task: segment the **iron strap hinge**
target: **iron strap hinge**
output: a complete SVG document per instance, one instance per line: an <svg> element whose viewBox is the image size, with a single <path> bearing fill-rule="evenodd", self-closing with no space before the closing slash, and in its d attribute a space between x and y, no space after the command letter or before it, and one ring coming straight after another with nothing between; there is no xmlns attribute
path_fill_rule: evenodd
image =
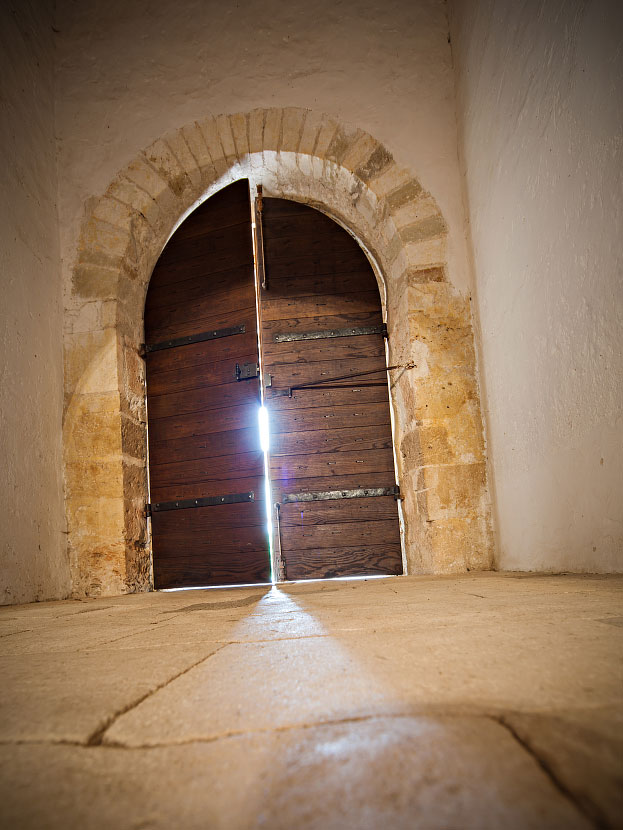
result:
<svg viewBox="0 0 623 830"><path fill-rule="evenodd" d="M253 491L250 492L207 497L149 504L146 505L145 515L150 517L153 513L174 510L239 503L247 503L255 501L255 496Z"/></svg>
<svg viewBox="0 0 623 830"><path fill-rule="evenodd" d="M180 346L207 341L239 334L245 333L246 329L245 324L200 333L157 343L144 345L141 350L141 356L160 350L174 348Z"/></svg>
<svg viewBox="0 0 623 830"><path fill-rule="evenodd" d="M401 498L400 493L400 489L398 485L388 487L372 488L360 488L330 491L318 491L297 493L283 494L282 499L283 504L302 502L309 502L344 499L377 497L384 496L393 496L397 499Z"/></svg>
<svg viewBox="0 0 623 830"><path fill-rule="evenodd" d="M384 323L379 325L315 331L298 333L279 333L275 334L273 340L277 343L345 337L379 334L386 338L388 338L387 325Z"/></svg>

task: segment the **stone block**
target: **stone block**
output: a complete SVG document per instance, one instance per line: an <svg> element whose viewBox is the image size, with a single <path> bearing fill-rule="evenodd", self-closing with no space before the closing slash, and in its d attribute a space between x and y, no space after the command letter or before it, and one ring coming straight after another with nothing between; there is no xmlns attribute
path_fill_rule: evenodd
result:
<svg viewBox="0 0 623 830"><path fill-rule="evenodd" d="M417 480L418 502L423 514L430 520L466 518L474 518L486 512L487 505L482 503L486 490L486 466L482 463L426 466L420 468Z"/></svg>
<svg viewBox="0 0 623 830"><path fill-rule="evenodd" d="M460 573L466 570L486 570L492 566L492 551L490 534L487 529L487 520L480 516L467 517L436 520L430 523L431 544L435 573Z"/></svg>
<svg viewBox="0 0 623 830"><path fill-rule="evenodd" d="M245 113L237 113L230 116L230 123L238 160L249 154L249 146L247 130L247 118Z"/></svg>
<svg viewBox="0 0 623 830"><path fill-rule="evenodd" d="M108 195L106 195L96 201L92 213L94 217L114 226L118 227L128 232L132 231L132 209L126 204Z"/></svg>
<svg viewBox="0 0 623 830"><path fill-rule="evenodd" d="M121 310L135 317L142 321L146 292L146 284L132 273L122 272L118 281L117 301Z"/></svg>
<svg viewBox="0 0 623 830"><path fill-rule="evenodd" d="M116 226L92 216L86 224L83 229L78 252L79 262L85 262L113 267L118 266L130 248L131 240L129 231Z"/></svg>
<svg viewBox="0 0 623 830"><path fill-rule="evenodd" d="M299 154L311 156L313 154L319 132L325 118L322 114L310 110L306 110L305 120L304 121L298 151Z"/></svg>
<svg viewBox="0 0 623 830"><path fill-rule="evenodd" d="M124 490L126 494L126 502L131 502L140 503L141 507L141 512L144 512L145 503L148 493L148 486L147 465L145 455L141 458L124 455L123 460L123 476ZM145 432L143 428L143 437L145 436Z"/></svg>
<svg viewBox="0 0 623 830"><path fill-rule="evenodd" d="M429 217L417 220L409 225L399 228L398 232L404 245L411 243L421 243L445 235L447 231L447 227L445 221L441 215L434 215Z"/></svg>
<svg viewBox="0 0 623 830"><path fill-rule="evenodd" d="M381 145L367 133L360 131L358 137L351 145L344 154L342 158L342 166L353 172L363 167L367 163L374 152Z"/></svg>
<svg viewBox="0 0 623 830"><path fill-rule="evenodd" d="M121 353L120 370L121 368L121 383L120 387L122 394L127 395L145 396L145 363L138 351L137 344L124 343Z"/></svg>
<svg viewBox="0 0 623 830"><path fill-rule="evenodd" d="M475 374L475 357L471 324L469 303L455 291L450 284L432 282L409 285L409 328L411 341L426 344L429 350L428 361L431 370L438 369L445 372L459 370L471 375Z"/></svg>
<svg viewBox="0 0 623 830"><path fill-rule="evenodd" d="M196 123L191 123L183 127L181 131L192 155L201 173L204 183L213 171L213 167L212 158L202 133L199 127Z"/></svg>
<svg viewBox="0 0 623 830"><path fill-rule="evenodd" d="M442 321L446 326L461 327L470 325L470 309L468 299L462 295L449 283L432 282L426 283L413 282L409 278L409 291L408 295L409 313L421 313L433 319Z"/></svg>
<svg viewBox="0 0 623 830"><path fill-rule="evenodd" d="M137 499L125 499L125 525L124 529L126 544L126 552L134 562L134 566L142 569L146 566L149 567L149 553L146 549L148 542L147 520L145 514L145 509L148 502L148 493L145 480L145 488L140 491L144 497ZM128 578L134 578L128 571ZM144 556L147 562L141 561Z"/></svg>
<svg viewBox="0 0 623 830"><path fill-rule="evenodd" d="M415 192L418 186L410 171L393 162L380 170L378 174L369 180L369 186L376 195L379 200L385 199L388 194L403 188L407 188Z"/></svg>
<svg viewBox="0 0 623 830"><path fill-rule="evenodd" d="M417 431L418 438L417 447L413 447L406 441L402 443L400 448L401 454L408 453L410 459L419 465L460 464L480 463L484 461L484 443L479 409L476 401L471 401L461 408L461 414L453 417L422 420Z"/></svg>
<svg viewBox="0 0 623 830"><path fill-rule="evenodd" d="M424 193L420 184L416 179L411 178L397 186L397 187L388 191L386 195L386 200L389 210L393 213L408 204L421 198Z"/></svg>
<svg viewBox="0 0 623 830"><path fill-rule="evenodd" d="M81 396L79 404L72 413L71 428L65 431L65 450L67 459L80 462L118 458L122 451L121 421L119 413L107 410L102 411L98 409L92 411L90 407L90 395Z"/></svg>
<svg viewBox="0 0 623 830"><path fill-rule="evenodd" d="M99 331L83 332L65 336L65 390L71 393L79 392L83 394L92 393L112 392L118 390L117 355L117 335L113 328Z"/></svg>
<svg viewBox="0 0 623 830"><path fill-rule="evenodd" d="M140 460L144 474L144 470L146 455L146 444L147 436L145 423L137 421L126 415L122 415L120 419L120 437L119 449L127 456Z"/></svg>
<svg viewBox="0 0 623 830"><path fill-rule="evenodd" d="M145 150L145 157L156 170L161 178L165 180L174 194L178 197L182 198L192 190L192 186L190 180L177 157L176 157L166 141L159 139Z"/></svg>
<svg viewBox="0 0 623 830"><path fill-rule="evenodd" d="M473 376L457 370L453 372L431 371L429 366L429 377L418 379L416 391L416 404L414 414L418 420L444 418L462 415L465 407L472 405L478 401L476 381Z"/></svg>
<svg viewBox="0 0 623 830"><path fill-rule="evenodd" d="M106 460L93 458L88 454L74 460L72 456L68 455L66 463L66 491L68 499L74 499L80 502L85 499L92 499L96 493L98 498L123 500L123 478L122 457L120 452L116 457L108 456ZM120 444L120 434L118 438Z"/></svg>
<svg viewBox="0 0 623 830"><path fill-rule="evenodd" d="M169 191L173 194L165 177L161 175L147 162L146 158L140 156L135 159L126 167L125 172L126 177L136 184L149 194L156 202L160 201L165 193Z"/></svg>
<svg viewBox="0 0 623 830"><path fill-rule="evenodd" d="M178 161L182 169L189 180L194 190L200 187L202 183L202 175L198 164L185 138L183 130L179 130L167 136L166 143Z"/></svg>
<svg viewBox="0 0 623 830"><path fill-rule="evenodd" d="M200 129L212 159L217 175L220 176L228 169L228 165L225 160L225 154L218 126L215 119L211 116L197 123Z"/></svg>
<svg viewBox="0 0 623 830"><path fill-rule="evenodd" d="M344 127L338 126L334 132L326 151L325 157L328 161L332 161L341 166L344 157L357 143L357 141L364 135L360 129L348 130Z"/></svg>
<svg viewBox="0 0 623 830"><path fill-rule="evenodd" d="M322 122L318 131L314 152L315 157L321 159L325 159L330 146L338 129L338 124L331 118L326 116Z"/></svg>
<svg viewBox="0 0 623 830"><path fill-rule="evenodd" d="M130 207L137 213L143 216L150 225L155 223L159 220L160 212L159 207L150 194L147 192L135 182L123 176L119 176L109 187L106 192L107 195L122 202Z"/></svg>
<svg viewBox="0 0 623 830"><path fill-rule="evenodd" d="M68 335L81 332L88 332L108 327L110 327L110 324L102 325L101 318L101 310L104 303L99 300L91 300L78 305L74 302L71 307L66 309L64 321L64 332Z"/></svg>
<svg viewBox="0 0 623 830"><path fill-rule="evenodd" d="M384 253L386 260L391 264L395 263L396 260L403 251L404 243L397 232L389 237Z"/></svg>
<svg viewBox="0 0 623 830"><path fill-rule="evenodd" d="M384 172L394 163L391 153L384 147L374 141L374 146L368 158L362 160L359 165L355 170L355 175L367 185L373 179L380 176Z"/></svg>
<svg viewBox="0 0 623 830"><path fill-rule="evenodd" d="M72 273L72 286L74 295L89 299L115 299L119 274L119 269L84 263L76 265Z"/></svg>
<svg viewBox="0 0 623 830"><path fill-rule="evenodd" d="M70 556L72 567L73 592L75 596L97 596L102 594L117 595L125 591L125 542L123 528L123 500L118 498L92 498L85 496L68 498L67 503L67 516L70 535Z"/></svg>
<svg viewBox="0 0 623 830"><path fill-rule="evenodd" d="M361 219L361 224L365 227L370 227L376 230L375 226L378 213L378 207L374 195L368 190L362 188L356 192L355 208Z"/></svg>
<svg viewBox="0 0 623 830"><path fill-rule="evenodd" d="M69 404L66 417L64 429L68 430L72 429L72 420L79 417L79 413L85 410L91 412L119 412L119 394L117 390L106 392L98 393L66 395Z"/></svg>
<svg viewBox="0 0 623 830"><path fill-rule="evenodd" d="M300 108L290 107L283 110L281 137L279 150L283 152L290 152L297 153L299 146L306 114L307 111Z"/></svg>
<svg viewBox="0 0 623 830"><path fill-rule="evenodd" d="M443 218L435 201L431 196L416 198L403 204L399 207L391 210L392 219L397 229L401 230L415 224L428 220L438 218L443 222Z"/></svg>
<svg viewBox="0 0 623 830"><path fill-rule="evenodd" d="M220 138L224 154L226 160L230 163L237 158L236 147L233 136L230 120L228 115L222 114L215 117L216 125Z"/></svg>
<svg viewBox="0 0 623 830"><path fill-rule="evenodd" d="M426 268L419 268L415 267L409 268L406 274L409 284L414 286L421 283L436 282L446 282L447 278L444 266L436 266L438 267Z"/></svg>
<svg viewBox="0 0 623 830"><path fill-rule="evenodd" d="M427 268L444 265L447 260L447 237L445 233L441 235L430 238L426 238L420 241L407 241L403 246L407 266L411 268Z"/></svg>
<svg viewBox="0 0 623 830"><path fill-rule="evenodd" d="M470 522L460 518L430 521L429 529L431 544L431 553L435 566L435 572L441 574L464 573L467 567L466 551L470 543Z"/></svg>
<svg viewBox="0 0 623 830"><path fill-rule="evenodd" d="M278 151L280 144L280 139L282 112L281 108L271 108L266 110L265 115L263 138L263 150Z"/></svg>
<svg viewBox="0 0 623 830"><path fill-rule="evenodd" d="M250 112L248 118L248 130L249 152L253 154L261 152L263 148L263 138L264 130L265 110L258 108Z"/></svg>
<svg viewBox="0 0 623 830"><path fill-rule="evenodd" d="M430 363L446 370L454 368L461 368L472 373L474 372L474 356L472 332L470 325L461 325L460 321L454 320L449 314L447 318L436 318L429 316L424 312L409 312L409 325L412 341L425 344L430 351Z"/></svg>

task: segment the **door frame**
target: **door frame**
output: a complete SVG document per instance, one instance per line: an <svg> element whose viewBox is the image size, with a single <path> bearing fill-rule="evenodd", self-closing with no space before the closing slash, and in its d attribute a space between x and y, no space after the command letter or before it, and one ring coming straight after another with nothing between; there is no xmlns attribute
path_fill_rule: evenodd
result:
<svg viewBox="0 0 623 830"><path fill-rule="evenodd" d="M150 546L144 509L147 498L144 371L141 356L144 299L151 272L170 234L201 201L240 177L263 185L265 194L302 202L321 210L352 234L365 252L376 276L389 335L389 361L414 366L398 375L391 388L395 449L403 501L407 573L446 573L491 568L493 547L484 439L469 300L448 282L447 226L432 196L370 135L308 110L290 108L220 116L189 124L146 149L115 177L103 196L89 201L66 291L64 453L68 542L74 596L98 596L145 590L152 588Z"/></svg>

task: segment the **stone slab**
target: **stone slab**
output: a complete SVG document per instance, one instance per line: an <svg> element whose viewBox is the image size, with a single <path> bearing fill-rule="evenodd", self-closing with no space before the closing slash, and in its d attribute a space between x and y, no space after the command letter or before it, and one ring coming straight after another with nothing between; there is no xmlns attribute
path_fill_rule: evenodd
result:
<svg viewBox="0 0 623 830"><path fill-rule="evenodd" d="M573 793L574 798L599 827L623 828L623 712L621 707L606 707L547 713L515 713L505 716L504 720L523 743L533 751L567 791Z"/></svg>
<svg viewBox="0 0 623 830"><path fill-rule="evenodd" d="M367 721L320 726L164 748L134 750L56 746L0 748L0 823L3 827L100 830L110 827L156 829L176 827L233 830L240 828L271 828L287 830L377 830L384 827L396 830L459 828L478 830L581 830L592 826L566 797L559 792L533 759L502 726L486 718L374 718Z"/></svg>
<svg viewBox="0 0 623 830"><path fill-rule="evenodd" d="M138 649L131 651L102 648L91 652L57 652L2 656L0 660L0 675L2 679L2 694L0 698L0 741L67 741L85 743L118 712L135 703L218 649L220 644L204 643L199 647L170 647L150 650Z"/></svg>

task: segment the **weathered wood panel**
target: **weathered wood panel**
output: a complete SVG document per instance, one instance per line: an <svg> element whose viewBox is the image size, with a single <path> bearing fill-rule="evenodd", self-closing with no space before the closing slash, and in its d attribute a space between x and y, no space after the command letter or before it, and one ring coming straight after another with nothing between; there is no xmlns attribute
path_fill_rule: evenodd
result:
<svg viewBox="0 0 623 830"><path fill-rule="evenodd" d="M330 219L307 206L278 199L264 199L265 259L269 290L262 291L260 303L264 368L271 376L271 387L267 390L266 405L270 414L271 436L270 471L274 500L281 503L285 494L374 487L389 487L395 484L384 341L378 334L276 343L275 335L375 326L383 322L376 279L364 254L351 236ZM369 574L398 573L402 570L397 505L393 496L285 504L280 507L281 548L287 579ZM292 390L291 397L278 392L310 382L323 388Z"/></svg>
<svg viewBox="0 0 623 830"><path fill-rule="evenodd" d="M153 503L253 492L256 501L152 513L152 534L155 584L157 588L267 581L270 573L265 506L264 457L259 445L258 412L260 393L258 378L236 381L235 365L258 362L255 287L248 182L240 181L224 189L194 211L169 240L154 270L146 299L145 334L147 346L207 331L245 325L245 333L152 352L146 358L148 425L151 499Z"/></svg>

